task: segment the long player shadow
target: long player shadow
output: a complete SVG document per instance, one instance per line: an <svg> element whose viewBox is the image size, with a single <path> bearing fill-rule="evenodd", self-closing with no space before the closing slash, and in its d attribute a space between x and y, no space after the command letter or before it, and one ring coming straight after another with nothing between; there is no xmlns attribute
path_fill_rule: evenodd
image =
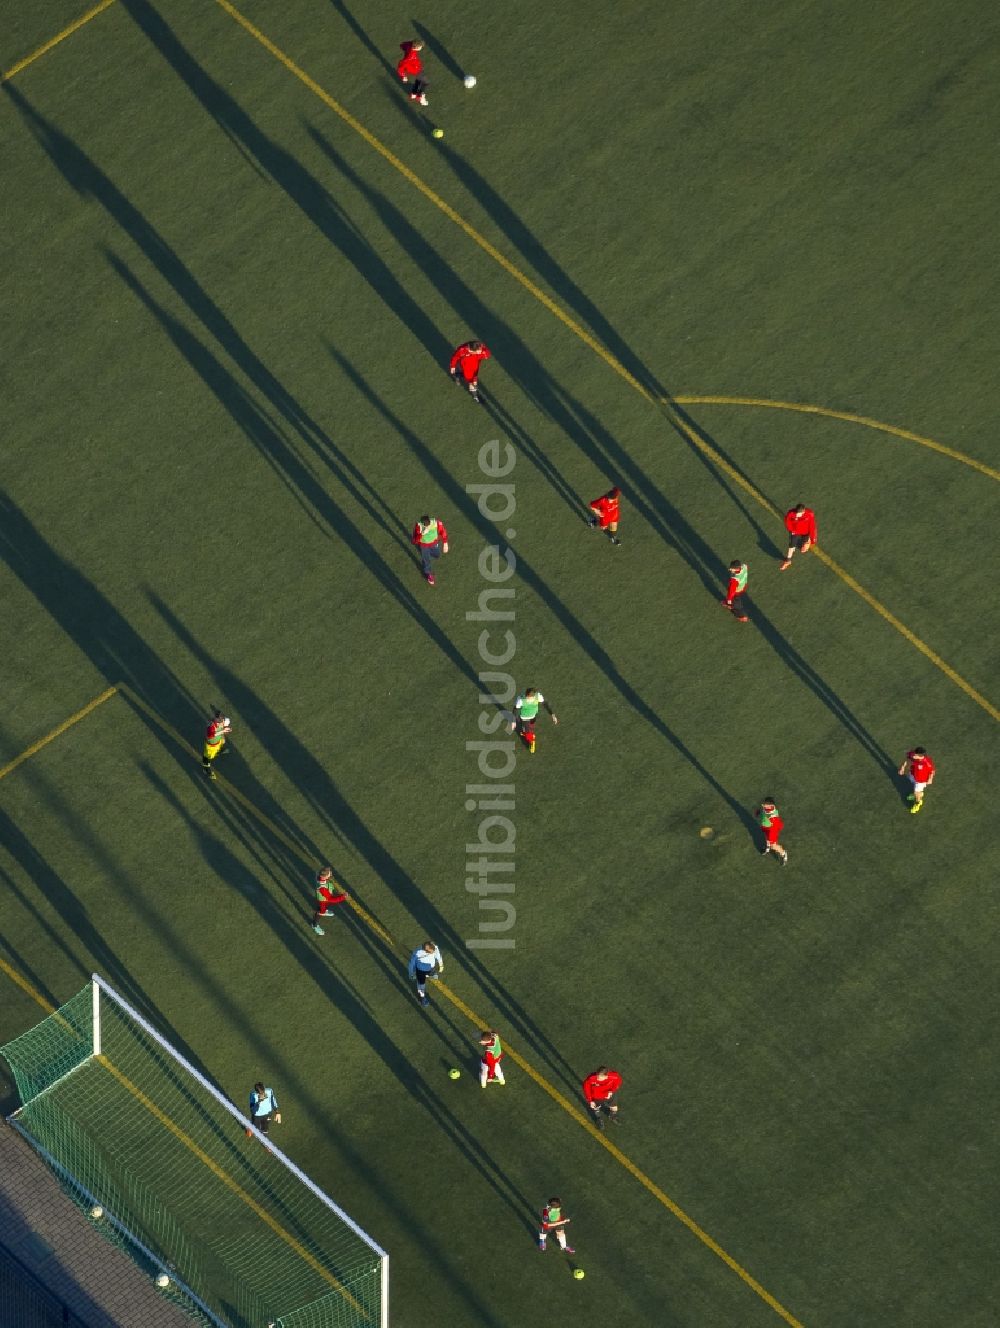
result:
<svg viewBox="0 0 1000 1328"><path fill-rule="evenodd" d="M520 1222L530 1207L528 1200L493 1159L481 1142L471 1133L431 1087L409 1056L394 1042L360 990L335 971L329 960L317 947L310 932L295 919L290 918L263 884L248 889L245 866L218 836L195 820L174 792L147 766L144 772L152 787L185 827L210 873L231 885L263 921L324 998L352 1023L359 1035L388 1068L402 1088L431 1116L432 1120ZM221 997L221 984L214 983L213 1000ZM227 1004L234 1005L232 998L226 997Z"/></svg>
<svg viewBox="0 0 1000 1328"><path fill-rule="evenodd" d="M466 947L464 939L385 847L372 833L323 766L301 742L280 722L265 702L238 675L217 660L196 640L175 614L158 596L150 595L150 603L178 640L210 671L237 712L247 720L273 760L324 821L342 833L380 881L419 917L422 932L433 937L469 972L509 1026L576 1092L580 1078L531 1015Z"/></svg>

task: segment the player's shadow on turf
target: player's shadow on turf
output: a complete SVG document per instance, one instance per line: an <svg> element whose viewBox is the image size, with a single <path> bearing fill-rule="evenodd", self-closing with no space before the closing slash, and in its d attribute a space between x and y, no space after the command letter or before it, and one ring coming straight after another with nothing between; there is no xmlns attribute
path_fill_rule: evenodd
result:
<svg viewBox="0 0 1000 1328"><path fill-rule="evenodd" d="M547 415L589 458L602 476L612 476L627 489L630 503L671 548L680 554L706 587L715 593L723 577L724 563L633 458L602 425L551 376L516 331L487 306L391 199L358 173L321 133L307 124L307 132L345 180L366 198L393 238L423 272L433 286L452 304L464 325L473 329L490 328L490 343L499 362L542 413ZM381 279L382 259L378 259L362 273L399 319L414 331L432 336L434 345L441 344L436 328L426 329L427 318L421 309L416 325L408 321L413 298ZM435 353L438 363L445 363L444 354Z"/></svg>
<svg viewBox="0 0 1000 1328"><path fill-rule="evenodd" d="M343 835L386 888L390 889L416 917L421 934L431 936L466 968L495 1007L503 1024L512 1030L576 1092L580 1078L536 1022L496 977L467 950L465 941L372 832L340 791L327 770L240 678L209 654L159 598L152 597L153 606L194 658L207 669L237 714L244 718L276 764L331 829Z"/></svg>
<svg viewBox="0 0 1000 1328"><path fill-rule="evenodd" d="M704 466L710 476L724 491L754 530L759 548L765 556L779 558L783 556L784 547L779 547L770 533L759 523L755 508L748 506L741 496L739 487L730 482L725 473L692 439L687 431L694 434L716 453L748 485L758 490L767 501L772 501L750 478L736 461L705 428L695 420L667 394L664 403L668 418L675 415L684 427L678 427L676 420L671 420L674 429L688 446L693 454Z"/></svg>
<svg viewBox="0 0 1000 1328"><path fill-rule="evenodd" d="M304 501L325 533L346 549L376 578L457 670L478 691L480 685L478 675L444 631L365 534L348 507L337 502L225 366L204 343L161 307L123 262L109 254L109 264L156 319L176 347L252 443ZM335 552L331 556L333 575ZM414 573L415 586L420 583Z"/></svg>
<svg viewBox="0 0 1000 1328"><path fill-rule="evenodd" d="M182 728L198 713L198 704L115 608L79 571L53 551L9 496L0 494L0 551L13 572L109 682L125 679L147 707L157 701ZM312 1078L286 1059L284 1048L257 1031L252 1010L236 1000L226 984L217 977L217 969L192 952L183 933L173 927L171 913L161 913L147 900L139 915L155 929L160 942L184 971L186 983L201 990L219 1016L218 1024L227 1023L229 1035L251 1045L256 1063L269 1067L306 1113L324 1122L328 1138L367 1181L373 1191L382 1193L408 1227L418 1229L420 1215L409 1207L405 1187L395 1194L384 1173L375 1169L329 1116L329 1100L312 1093ZM449 1251L424 1230L422 1237L429 1254L470 1308L470 1322L503 1328L459 1268L451 1264ZM121 968L112 969L107 955L116 986L157 1024L192 1063L200 1067L199 1057ZM196 758L165 733L141 705L134 710L182 773L186 775ZM308 842L278 804L245 771L240 782L251 788L253 802L296 839ZM123 894L123 906L133 907L139 894L128 889L127 876L116 862L97 859L101 871ZM87 826L76 827L84 844ZM323 807L326 827L332 829L331 820Z"/></svg>
<svg viewBox="0 0 1000 1328"><path fill-rule="evenodd" d="M813 694L828 710L832 716L875 762L884 774L894 776L897 768L889 755L848 706L826 682L819 673L777 628L754 600L750 609L751 624L755 625L780 660Z"/></svg>
<svg viewBox="0 0 1000 1328"><path fill-rule="evenodd" d="M399 81L394 64L387 58L383 50L377 46L360 23L342 0L330 0L331 6L344 20L355 36L370 54L385 70L391 77Z"/></svg>
<svg viewBox="0 0 1000 1328"><path fill-rule="evenodd" d="M509 200L491 186L482 173L445 138L438 143L437 150L459 181L486 212L522 257L593 336L614 356L650 397L658 401L667 392L594 302L580 288L513 208Z"/></svg>
<svg viewBox="0 0 1000 1328"><path fill-rule="evenodd" d="M728 807L737 821L751 830L755 823L747 810L729 793L620 672L614 662L585 625L559 597L548 580L536 571L528 555L522 551L517 556L517 573L563 626L568 636L583 649L633 711L650 725L701 777ZM457 510L462 510L487 543L496 544L499 537L495 525L485 518L459 482L411 428L374 391L356 368L328 342L328 349L342 370L419 459L431 477ZM710 582L713 595L718 598L719 579ZM569 1080L577 1087L575 1072L568 1070Z"/></svg>
<svg viewBox="0 0 1000 1328"><path fill-rule="evenodd" d="M143 771L157 792L171 807L202 854L208 872L227 883L239 896L232 906L236 914L241 900L258 915L322 994L349 1021L419 1105L430 1114L435 1124L496 1194L524 1223L530 1204L477 1139L438 1096L388 1034L360 989L333 970L325 956L315 947L312 935L298 917L289 917L279 905L271 892L258 882L257 888L247 889L247 867L216 834L199 823L148 765ZM184 959L173 950L173 939L169 942L178 962ZM264 970L270 979L273 970L269 964ZM414 1017L422 1017L422 1012L414 1008Z"/></svg>
<svg viewBox="0 0 1000 1328"><path fill-rule="evenodd" d="M91 967L86 969L68 948L60 936L39 917L40 928L47 934L47 945L60 950L80 972L80 987L95 970L142 1012L155 1018L179 1050L201 1069L198 1057L147 997L145 990L93 921L79 898L33 842L5 811L0 810L0 841L33 883L40 896L74 935L87 953ZM35 800L40 805L46 805L74 837L80 853L131 900L134 894L136 913L143 914L143 902L129 875L86 818L77 813L58 790L49 787L47 776L36 772L32 775ZM34 905L25 898L24 903L35 913Z"/></svg>
<svg viewBox="0 0 1000 1328"><path fill-rule="evenodd" d="M531 462L556 493L578 517L585 513L586 505L579 494L575 492L560 470L543 450L502 404L484 392L482 398L485 411L498 427L510 440L525 458Z"/></svg>
<svg viewBox="0 0 1000 1328"><path fill-rule="evenodd" d="M34 136L72 187L85 197L94 199L132 240L204 328L320 462L325 465L372 521L403 547L409 548L403 529L360 468L332 440L297 399L273 375L160 234L83 151L73 141L38 113L16 89L5 83L4 90L28 124ZM296 159L261 133L233 99L202 72L157 13L139 0L127 0L137 20L228 135L272 179L276 180L327 238L339 233L351 257L351 245L365 245L364 239L333 202L323 186L297 163ZM317 515L278 467L274 469L311 521L318 523ZM128 269L105 250L121 274ZM245 397L248 393L238 384L234 394Z"/></svg>
<svg viewBox="0 0 1000 1328"><path fill-rule="evenodd" d="M420 39L424 42L427 49L427 54L432 60L436 60L447 72L460 81L464 78L465 72L441 40L434 35L426 26L417 20L412 20L412 28Z"/></svg>

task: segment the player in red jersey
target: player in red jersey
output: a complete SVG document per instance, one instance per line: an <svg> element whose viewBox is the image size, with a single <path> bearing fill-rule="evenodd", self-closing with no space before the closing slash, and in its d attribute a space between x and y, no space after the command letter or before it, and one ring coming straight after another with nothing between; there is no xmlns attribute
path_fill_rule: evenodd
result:
<svg viewBox="0 0 1000 1328"><path fill-rule="evenodd" d="M232 732L231 720L216 709L206 729L202 761L203 767L209 779L215 780L216 776L212 763L224 748L227 735Z"/></svg>
<svg viewBox="0 0 1000 1328"><path fill-rule="evenodd" d="M572 1220L563 1216L561 1199L554 1197L549 1199L542 1211L538 1236L538 1247L541 1252L545 1252L547 1245L547 1238L550 1233L554 1233L557 1242L561 1250L567 1254L575 1254L575 1249L567 1244L565 1226Z"/></svg>
<svg viewBox="0 0 1000 1328"><path fill-rule="evenodd" d="M331 867L324 867L317 872L315 879L316 908L312 921L312 928L316 934L321 936L325 934L324 928L320 925L320 919L328 915L334 907L347 901L349 895L334 881Z"/></svg>
<svg viewBox="0 0 1000 1328"><path fill-rule="evenodd" d="M818 540L816 518L813 510L808 508L803 503L799 503L785 514L785 526L789 536L787 551L779 569L783 571L790 567L795 552L799 551L805 554Z"/></svg>
<svg viewBox="0 0 1000 1328"><path fill-rule="evenodd" d="M420 53L423 49L423 41L404 41L400 47L403 54L396 67L396 72L404 83L412 77L413 81L409 91L409 100L418 102L423 106L428 106L428 100L426 94L427 80L422 78L423 66Z"/></svg>
<svg viewBox="0 0 1000 1328"><path fill-rule="evenodd" d="M745 610L744 597L746 593L748 579L748 565L740 560L734 560L729 566L729 577L726 596L722 602L732 613L738 622L745 623L749 620Z"/></svg>
<svg viewBox="0 0 1000 1328"><path fill-rule="evenodd" d="M412 536L412 542L419 550L423 574L429 586L435 585L435 577L432 571L432 561L449 552L448 535L443 522L425 513L415 524Z"/></svg>
<svg viewBox="0 0 1000 1328"><path fill-rule="evenodd" d="M478 377L481 364L492 356L490 350L480 341L471 340L457 347L450 360L449 371L454 381L459 384L460 378L476 403L480 402L478 391Z"/></svg>
<svg viewBox="0 0 1000 1328"><path fill-rule="evenodd" d="M906 800L911 803L910 810L911 814L917 814L921 809L926 788L933 782L935 774L935 764L924 748L917 747L908 752L898 771L899 776L908 776L912 789Z"/></svg>
<svg viewBox="0 0 1000 1328"><path fill-rule="evenodd" d="M594 514L590 519L590 527L605 531L613 545L620 546L621 541L617 534L620 515L620 501L621 491L619 487L614 487L590 503L589 507Z"/></svg>
<svg viewBox="0 0 1000 1328"><path fill-rule="evenodd" d="M618 1106L611 1100L622 1084L622 1077L620 1073L605 1066L601 1066L585 1078L582 1085L584 1097L599 1129L604 1129L604 1112L609 1120L618 1121Z"/></svg>
<svg viewBox="0 0 1000 1328"><path fill-rule="evenodd" d="M479 1041L482 1052L480 1067L480 1084L484 1089L489 1082L494 1082L501 1085L505 1085L505 1077L500 1063L504 1055L503 1049L499 1033L495 1030L484 1030L480 1036Z"/></svg>
<svg viewBox="0 0 1000 1328"><path fill-rule="evenodd" d="M763 832L764 843L761 849L762 856L773 852L778 857L781 865L785 866L788 862L788 851L780 844L779 837L783 829L784 823L773 798L768 797L763 800L761 807L755 810L754 815Z"/></svg>

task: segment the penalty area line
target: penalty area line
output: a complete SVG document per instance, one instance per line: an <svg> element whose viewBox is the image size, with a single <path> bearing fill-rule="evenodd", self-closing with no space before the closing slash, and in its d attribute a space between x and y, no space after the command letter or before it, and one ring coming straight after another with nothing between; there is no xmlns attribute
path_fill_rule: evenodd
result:
<svg viewBox="0 0 1000 1328"><path fill-rule="evenodd" d="M41 750L85 718L97 708L116 694L118 690L118 686L111 686L40 739L0 769L0 779L4 778L18 768Z"/></svg>

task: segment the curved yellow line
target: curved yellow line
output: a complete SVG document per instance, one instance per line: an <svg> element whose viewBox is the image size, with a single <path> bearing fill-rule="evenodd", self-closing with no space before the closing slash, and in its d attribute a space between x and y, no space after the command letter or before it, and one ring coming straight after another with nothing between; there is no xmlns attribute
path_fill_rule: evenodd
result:
<svg viewBox="0 0 1000 1328"><path fill-rule="evenodd" d="M753 407L820 416L856 424L918 444L959 462L1000 483L1000 471L961 452L915 432L862 415L813 404L744 396L716 395L685 395L665 399L663 404L694 405L729 405Z"/></svg>
<svg viewBox="0 0 1000 1328"><path fill-rule="evenodd" d="M657 398L633 373L560 305L478 231L394 153L235 7L231 0L215 0L218 5L256 41L470 239L646 401L666 408L672 423L701 452L775 517L781 517L770 502L671 407L684 403L735 402L736 398L698 397ZM876 600L828 558L821 559L889 623L968 696L995 719L1000 719L1000 712ZM994 471L937 444L900 430L900 435L936 448L998 478ZM758 400L757 404L775 406L773 402ZM793 403L785 403L785 409L794 409ZM873 421L866 421L874 427L884 427ZM749 404L756 399L745 398L742 403ZM825 413L818 406L813 413ZM844 416L854 421L861 417Z"/></svg>

